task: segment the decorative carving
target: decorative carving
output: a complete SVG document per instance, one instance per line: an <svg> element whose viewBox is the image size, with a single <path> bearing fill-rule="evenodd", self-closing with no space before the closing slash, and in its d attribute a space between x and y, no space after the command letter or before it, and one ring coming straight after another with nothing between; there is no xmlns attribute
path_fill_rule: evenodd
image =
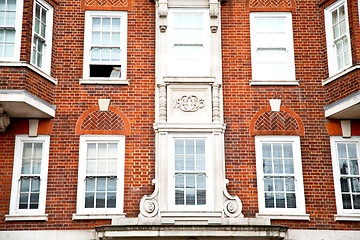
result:
<svg viewBox="0 0 360 240"><path fill-rule="evenodd" d="M228 193L226 186L227 186L229 182L226 178L225 181L223 192L224 196L227 198L224 202L224 212L227 217L233 217L231 218L239 217L243 217L242 213L242 205L241 201L238 196L233 196Z"/></svg>
<svg viewBox="0 0 360 240"><path fill-rule="evenodd" d="M0 132L5 132L7 127L10 125L10 119L9 115L5 112L1 106L0 107Z"/></svg>
<svg viewBox="0 0 360 240"><path fill-rule="evenodd" d="M165 122L167 121L167 117L166 100L166 85L158 85L159 89L159 96L160 94L159 101L159 121L161 122Z"/></svg>
<svg viewBox="0 0 360 240"><path fill-rule="evenodd" d="M148 217L148 218L156 216L159 210L159 208L157 200L155 199L158 193L158 185L157 180L153 179L152 183L155 187L155 188L154 192L150 195L144 195L140 202L140 214L144 216L144 217Z"/></svg>
<svg viewBox="0 0 360 240"><path fill-rule="evenodd" d="M167 28L167 24L168 8L168 4L167 0L159 0L158 5L159 23L159 27L161 32L165 32Z"/></svg>
<svg viewBox="0 0 360 240"><path fill-rule="evenodd" d="M221 119L220 118L220 85L216 84L214 84L213 87L212 95L213 109L212 108L213 114L213 122L220 122Z"/></svg>
<svg viewBox="0 0 360 240"><path fill-rule="evenodd" d="M200 99L195 95L184 95L175 100L174 108L178 108L183 111L186 112L195 112L201 108L203 108L205 105L205 101L204 99Z"/></svg>
<svg viewBox="0 0 360 240"><path fill-rule="evenodd" d="M218 19L220 10L219 8L219 4L218 0L211 0L209 1L210 5L209 11L210 19L210 28L212 33L216 33L218 28L219 22L218 24Z"/></svg>

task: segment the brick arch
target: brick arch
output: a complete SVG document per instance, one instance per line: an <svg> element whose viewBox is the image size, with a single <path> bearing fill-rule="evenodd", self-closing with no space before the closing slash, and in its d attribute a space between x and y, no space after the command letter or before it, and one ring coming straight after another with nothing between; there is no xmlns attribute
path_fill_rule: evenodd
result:
<svg viewBox="0 0 360 240"><path fill-rule="evenodd" d="M98 105L84 112L79 118L77 122L76 127L75 133L81 135L89 134L94 135L130 135L130 125L128 120L126 116L119 109L109 106L108 111L100 111Z"/></svg>
<svg viewBox="0 0 360 240"><path fill-rule="evenodd" d="M295 0L246 0L246 1L245 5L247 10L252 11L295 11Z"/></svg>
<svg viewBox="0 0 360 240"><path fill-rule="evenodd" d="M305 131L304 130L304 126L298 114L291 110L283 106L280 107L280 111L278 112L271 111L271 107L269 106L262 109L255 114L251 121L250 126L250 134L253 135L298 135L303 136Z"/></svg>

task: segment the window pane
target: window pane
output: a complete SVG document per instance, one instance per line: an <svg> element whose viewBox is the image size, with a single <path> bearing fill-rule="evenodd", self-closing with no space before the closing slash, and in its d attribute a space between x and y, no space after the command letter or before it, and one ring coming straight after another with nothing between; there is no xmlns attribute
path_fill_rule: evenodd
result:
<svg viewBox="0 0 360 240"><path fill-rule="evenodd" d="M106 189L106 178L102 177L98 177L100 178L97 178L97 182L96 191L105 191Z"/></svg>
<svg viewBox="0 0 360 240"><path fill-rule="evenodd" d="M359 178L351 178L351 188L352 192L360 192Z"/></svg>
<svg viewBox="0 0 360 240"><path fill-rule="evenodd" d="M282 159L276 159L272 160L274 161L274 173L283 173L283 163Z"/></svg>
<svg viewBox="0 0 360 240"><path fill-rule="evenodd" d="M96 144L94 143L88 143L87 146L87 156L88 160L90 158L96 158Z"/></svg>
<svg viewBox="0 0 360 240"><path fill-rule="evenodd" d="M184 174L175 174L175 188L184 188Z"/></svg>
<svg viewBox="0 0 360 240"><path fill-rule="evenodd" d="M206 205L206 190L197 190L197 205Z"/></svg>
<svg viewBox="0 0 360 240"><path fill-rule="evenodd" d="M116 193L107 193L107 208L116 208Z"/></svg>
<svg viewBox="0 0 360 240"><path fill-rule="evenodd" d="M98 45L96 46L100 45L100 32L93 32L92 35L92 45Z"/></svg>
<svg viewBox="0 0 360 240"><path fill-rule="evenodd" d="M176 139L175 142L175 154L184 154L184 140Z"/></svg>
<svg viewBox="0 0 360 240"><path fill-rule="evenodd" d="M350 174L355 175L359 175L358 161L356 160L351 160L350 163Z"/></svg>
<svg viewBox="0 0 360 240"><path fill-rule="evenodd" d="M98 146L98 157L101 158L106 158L107 156L107 144L103 143L99 143Z"/></svg>
<svg viewBox="0 0 360 240"><path fill-rule="evenodd" d="M196 140L196 154L205 154L205 140Z"/></svg>
<svg viewBox="0 0 360 240"><path fill-rule="evenodd" d="M346 149L346 144L338 143L337 145L338 149L338 153L339 159L343 158L347 158Z"/></svg>
<svg viewBox="0 0 360 240"><path fill-rule="evenodd" d="M350 158L357 159L357 157L356 144L348 144L349 159Z"/></svg>
<svg viewBox="0 0 360 240"><path fill-rule="evenodd" d="M182 155L178 156L180 155L175 155L175 170L184 170L184 156Z"/></svg>
<svg viewBox="0 0 360 240"><path fill-rule="evenodd" d="M32 143L24 143L23 148L23 158L31 158L32 156Z"/></svg>
<svg viewBox="0 0 360 240"><path fill-rule="evenodd" d="M204 170L205 170L205 156L203 155L197 155L196 170L201 170L199 171Z"/></svg>
<svg viewBox="0 0 360 240"><path fill-rule="evenodd" d="M86 165L87 163L86 169L86 173L89 174L95 174L96 172L96 160L87 160Z"/></svg>
<svg viewBox="0 0 360 240"><path fill-rule="evenodd" d="M283 145L284 151L284 158L293 158L292 144L288 143L284 143Z"/></svg>
<svg viewBox="0 0 360 240"><path fill-rule="evenodd" d="M107 191L116 191L117 189L117 178L107 178L108 182L107 183Z"/></svg>
<svg viewBox="0 0 360 240"><path fill-rule="evenodd" d="M288 174L293 174L294 172L294 170L293 159L284 159L285 167L285 173Z"/></svg>
<svg viewBox="0 0 360 240"><path fill-rule="evenodd" d="M15 41L15 30L6 30L6 34L5 41L8 43L14 43Z"/></svg>
<svg viewBox="0 0 360 240"><path fill-rule="evenodd" d="M351 200L350 194L342 194L343 208L346 209L352 209Z"/></svg>
<svg viewBox="0 0 360 240"><path fill-rule="evenodd" d="M264 173L272 173L272 163L271 159L264 159L263 162L263 169Z"/></svg>
<svg viewBox="0 0 360 240"><path fill-rule="evenodd" d="M295 183L294 178L285 178L285 181L286 191L295 191Z"/></svg>
<svg viewBox="0 0 360 240"><path fill-rule="evenodd" d="M276 208L285 208L285 194L283 193L276 193Z"/></svg>
<svg viewBox="0 0 360 240"><path fill-rule="evenodd" d="M32 174L40 174L41 172L41 159L34 159L33 162L32 170Z"/></svg>
<svg viewBox="0 0 360 240"><path fill-rule="evenodd" d="M186 174L186 188L195 188L195 174Z"/></svg>
<svg viewBox="0 0 360 240"><path fill-rule="evenodd" d="M38 209L39 201L39 193L31 193L30 196L30 209Z"/></svg>
<svg viewBox="0 0 360 240"><path fill-rule="evenodd" d="M184 190L182 190L176 189L175 192L175 205L184 205L185 201L184 203Z"/></svg>
<svg viewBox="0 0 360 240"><path fill-rule="evenodd" d="M194 154L194 140L190 139L186 139L185 142L186 150L185 148L186 154Z"/></svg>
<svg viewBox="0 0 360 240"><path fill-rule="evenodd" d="M106 159L98 159L97 162L97 173L100 174L105 174L107 173L106 168Z"/></svg>
<svg viewBox="0 0 360 240"><path fill-rule="evenodd" d="M16 12L7 12L5 21L6 21L5 25L8 26L15 26L16 14Z"/></svg>
<svg viewBox="0 0 360 240"><path fill-rule="evenodd" d="M85 208L94 208L94 193L85 193Z"/></svg>
<svg viewBox="0 0 360 240"><path fill-rule="evenodd" d="M197 188L206 188L206 178L205 174L197 174Z"/></svg>
<svg viewBox="0 0 360 240"><path fill-rule="evenodd" d="M280 158L284 157L282 155L282 145L278 143L274 143L273 146L273 157L276 158Z"/></svg>
<svg viewBox="0 0 360 240"><path fill-rule="evenodd" d="M296 208L296 200L295 193L287 193L286 196L287 204L287 208Z"/></svg>
<svg viewBox="0 0 360 240"><path fill-rule="evenodd" d="M284 191L285 187L284 189L284 178L274 178L275 187L275 191Z"/></svg>
<svg viewBox="0 0 360 240"><path fill-rule="evenodd" d="M7 0L7 10L11 11L15 11L16 9L16 0Z"/></svg>
<svg viewBox="0 0 360 240"><path fill-rule="evenodd" d="M195 189L186 189L186 205L195 205Z"/></svg>
<svg viewBox="0 0 360 240"><path fill-rule="evenodd" d="M86 178L86 191L95 191L95 178Z"/></svg>
<svg viewBox="0 0 360 240"><path fill-rule="evenodd" d="M195 162L194 155L186 155L186 170L195 170Z"/></svg>
<svg viewBox="0 0 360 240"><path fill-rule="evenodd" d="M115 31L120 31L120 18L112 18L112 30Z"/></svg>
<svg viewBox="0 0 360 240"><path fill-rule="evenodd" d="M114 61L120 61L120 48L112 48L111 51L111 60ZM122 69L118 69L119 71L119 76L120 74L120 70Z"/></svg>
<svg viewBox="0 0 360 240"><path fill-rule="evenodd" d="M273 189L273 178L264 178L264 191L273 191L274 187Z"/></svg>
<svg viewBox="0 0 360 240"><path fill-rule="evenodd" d="M110 175L111 175L115 176L117 172L117 159L108 159L108 169L107 173Z"/></svg>
<svg viewBox="0 0 360 240"><path fill-rule="evenodd" d="M274 194L272 193L265 193L265 208L274 208L275 204L274 203Z"/></svg>
<svg viewBox="0 0 360 240"><path fill-rule="evenodd" d="M91 61L100 61L100 48L94 48L92 49L91 50Z"/></svg>
<svg viewBox="0 0 360 240"><path fill-rule="evenodd" d="M349 192L349 188L348 179L346 178L340 178L341 188L341 192Z"/></svg>
<svg viewBox="0 0 360 240"><path fill-rule="evenodd" d="M93 31L97 31L101 30L101 18L93 18L92 21L92 29Z"/></svg>
<svg viewBox="0 0 360 240"><path fill-rule="evenodd" d="M26 158L22 160L22 164L21 173L24 174L30 174L31 172L30 173L31 169L31 159L27 158Z"/></svg>
<svg viewBox="0 0 360 240"><path fill-rule="evenodd" d="M102 31L108 31L112 30L110 28L110 18L102 18Z"/></svg>
<svg viewBox="0 0 360 240"><path fill-rule="evenodd" d="M31 185L31 192L40 192L40 178L32 178Z"/></svg>
<svg viewBox="0 0 360 240"><path fill-rule="evenodd" d="M96 208L105 208L105 193L101 193L97 192L96 195Z"/></svg>
<svg viewBox="0 0 360 240"><path fill-rule="evenodd" d="M101 60L104 61L110 61L110 53L111 49L107 48L102 48L101 51Z"/></svg>
<svg viewBox="0 0 360 240"><path fill-rule="evenodd" d="M20 192L29 192L30 186L30 178L26 177L22 177L21 180L20 188Z"/></svg>
<svg viewBox="0 0 360 240"><path fill-rule="evenodd" d="M103 32L102 34L102 38L101 45L104 46L109 46L110 44L110 39L111 41L110 36L110 32Z"/></svg>
<svg viewBox="0 0 360 240"><path fill-rule="evenodd" d="M353 201L354 209L360 209L360 195L356 194L357 195L353 195Z"/></svg>
<svg viewBox="0 0 360 240"><path fill-rule="evenodd" d="M28 207L28 200L29 194L27 193L20 193L19 205L19 209L27 209Z"/></svg>
<svg viewBox="0 0 360 240"><path fill-rule="evenodd" d="M340 173L343 174L348 174L348 169L347 162L348 164L347 160L339 160L339 165Z"/></svg>

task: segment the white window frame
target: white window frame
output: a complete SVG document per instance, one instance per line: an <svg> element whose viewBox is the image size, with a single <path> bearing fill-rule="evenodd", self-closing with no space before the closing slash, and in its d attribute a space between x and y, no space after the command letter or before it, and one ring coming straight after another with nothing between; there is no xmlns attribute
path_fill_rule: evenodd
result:
<svg viewBox="0 0 360 240"><path fill-rule="evenodd" d="M168 76L179 76L183 77L190 76L210 76L210 36L211 32L210 25L209 8L170 8L168 15L168 30L167 28L168 36L168 57L167 72ZM202 26L203 32L201 41L193 44L201 44L204 50L204 54L200 60L196 62L202 65L191 67L193 66L181 66L181 63L185 64L193 58L187 58L179 59L175 53L174 48L176 44L184 44L176 42L175 33L174 26L175 28L174 18L174 14L178 14L181 13L187 14L196 13L201 13L203 17L202 18ZM191 46L191 43L183 43L190 46Z"/></svg>
<svg viewBox="0 0 360 240"><path fill-rule="evenodd" d="M295 75L294 45L293 40L292 17L292 12L250 12L250 24L251 44L252 74L252 78L251 85L261 84L262 85L298 85ZM261 45L265 44L259 38L256 33L256 19L260 18L265 18L263 19L274 18L285 18L285 26L286 30L285 35L285 42L284 46L276 46L271 44L264 46ZM261 67L258 63L261 58L257 55L257 50L263 48L270 49L274 48L279 49L285 49L286 52L287 66L286 68L287 72L285 79L280 79L277 75L272 76L261 69Z"/></svg>
<svg viewBox="0 0 360 240"><path fill-rule="evenodd" d="M344 70L352 66L352 62L351 43L349 28L348 14L347 1L345 0L339 0L334 3L328 7L324 10L325 22L326 37L327 49L328 65L329 77L331 77ZM345 36L348 40L349 50L348 48L349 53L350 63L342 68L338 70L336 52L335 40L333 39L332 18L332 12L338 8L342 6L340 5L344 5L345 15L346 32Z"/></svg>
<svg viewBox="0 0 360 240"><path fill-rule="evenodd" d="M31 61L30 61L32 65L40 69L47 74L50 75L51 67L52 45L53 20L53 7L45 1L43 0L36 0L35 2L34 0L33 11L33 22L32 35L31 56ZM46 23L45 38L44 38L39 35L35 33L35 23L36 11L36 7L37 3L39 5L47 11L46 18ZM35 36L41 39L44 43L43 53L42 60L42 65L41 67L37 65L37 64L33 62L34 53L34 49L33 48L34 44Z"/></svg>
<svg viewBox="0 0 360 240"><path fill-rule="evenodd" d="M36 137L30 137L27 135L16 135L15 140L15 146L14 159L13 172L11 194L9 215L5 216L5 220L8 221L33 220L47 220L47 215L45 213L47 182L49 155L50 135L40 135ZM38 209L19 209L19 198L20 182L22 162L23 148L23 144L27 142L36 143L43 143L42 156L40 178L40 186L39 205Z"/></svg>
<svg viewBox="0 0 360 240"><path fill-rule="evenodd" d="M212 135L209 133L170 133L169 136L168 175L168 205L170 211L210 211L214 210L214 197L213 170ZM180 139L205 139L205 161L206 183L206 204L202 205L176 205L175 202L175 157L174 159L175 151L175 139Z"/></svg>
<svg viewBox="0 0 360 240"><path fill-rule="evenodd" d="M107 215L123 214L124 198L124 170L125 148L125 135L80 135L79 158L78 186L77 195L77 209L76 214L72 217L75 219L85 219L84 215L93 215L93 219L103 218ZM86 167L87 147L87 143L118 143L118 150L117 154L118 158L117 167L117 180L116 203L116 208L85 208L85 191Z"/></svg>
<svg viewBox="0 0 360 240"><path fill-rule="evenodd" d="M85 11L85 24L84 47L84 56L83 75L83 79L80 80L80 83L87 84L95 83L112 84L128 84L127 75L127 15L127 11ZM121 78L101 77L90 77L91 52L92 44L92 17L114 17L121 18L120 29L120 61L116 62L103 62L99 61L96 63L102 63L105 65L121 65Z"/></svg>
<svg viewBox="0 0 360 240"><path fill-rule="evenodd" d="M344 138L340 136L331 136L330 138L331 150L333 170L334 182L336 201L337 210L337 214L335 217L336 220L353 221L360 221L360 209L344 209L342 200L341 187L339 179L340 179L340 173L338 157L338 143L356 143L357 147L358 166L360 167L360 136L353 136L349 138Z"/></svg>
<svg viewBox="0 0 360 240"><path fill-rule="evenodd" d="M15 30L15 39L14 48L13 57L0 57L0 61L7 62L16 62L20 61L21 38L22 36L22 28L23 8L23 0L17 0L16 5L16 16L15 25L13 29Z"/></svg>
<svg viewBox="0 0 360 240"><path fill-rule="evenodd" d="M304 191L302 168L300 140L300 136L274 136L267 135L263 136L255 136L256 159L258 192L259 216L264 216L268 217L272 219L280 219L303 220L309 220L309 215L306 214ZM262 143L291 143L293 148L294 172L295 184L296 204L296 208L265 208L264 183Z"/></svg>

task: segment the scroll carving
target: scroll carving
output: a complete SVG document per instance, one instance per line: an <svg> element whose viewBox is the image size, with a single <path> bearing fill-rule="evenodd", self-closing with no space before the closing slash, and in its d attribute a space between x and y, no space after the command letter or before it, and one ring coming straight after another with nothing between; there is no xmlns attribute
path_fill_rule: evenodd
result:
<svg viewBox="0 0 360 240"><path fill-rule="evenodd" d="M238 196L233 196L229 194L226 187L229 182L226 178L225 181L223 192L226 199L224 202L224 209L223 209L226 216L229 217L235 218L236 217L243 217L242 212L242 203Z"/></svg>
<svg viewBox="0 0 360 240"><path fill-rule="evenodd" d="M144 195L140 202L140 214L141 214L145 217L151 218L152 217L156 216L159 210L159 207L156 197L158 193L158 185L157 180L154 179L152 182L153 185L155 185L155 189L153 193L150 195Z"/></svg>
<svg viewBox="0 0 360 240"><path fill-rule="evenodd" d="M175 103L174 108L178 108L183 111L186 112L195 112L204 107L205 105L205 100L203 99L198 98L196 95L183 95L175 100Z"/></svg>

